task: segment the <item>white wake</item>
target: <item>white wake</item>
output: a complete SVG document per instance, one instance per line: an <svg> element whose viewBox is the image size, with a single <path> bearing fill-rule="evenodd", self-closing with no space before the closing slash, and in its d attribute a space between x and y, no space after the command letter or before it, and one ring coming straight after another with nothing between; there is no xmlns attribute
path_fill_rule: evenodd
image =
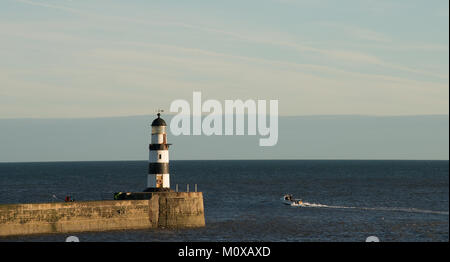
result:
<svg viewBox="0 0 450 262"><path fill-rule="evenodd" d="M445 215L449 215L449 211L440 211L428 210L413 208L391 207L359 207L339 206L327 205L316 203L312 203L304 202L299 206L304 207L310 207L325 208L346 209L370 210L379 211L393 211L402 212L421 213L438 214Z"/></svg>

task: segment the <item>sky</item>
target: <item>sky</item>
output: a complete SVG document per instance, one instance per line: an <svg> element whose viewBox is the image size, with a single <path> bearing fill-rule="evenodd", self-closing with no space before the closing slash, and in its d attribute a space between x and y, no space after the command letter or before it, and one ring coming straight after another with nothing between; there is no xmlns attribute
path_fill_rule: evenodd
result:
<svg viewBox="0 0 450 262"><path fill-rule="evenodd" d="M449 0L418 1L414 0L342 0L179 1L52 0L0 0L0 118L68 118L143 115L151 114L158 108L168 110L171 102L177 99L192 101L192 91L201 91L204 99L278 99L280 116L306 115L374 115L379 116L449 114Z"/></svg>
<svg viewBox="0 0 450 262"><path fill-rule="evenodd" d="M176 136L169 132L167 137L168 143L172 144L169 151L170 160L255 159L366 159L415 160L449 160L449 117L444 115L428 115L424 116L285 116L279 117L279 134L277 144L269 147L259 147L260 135L230 136L205 135L197 136ZM0 162L35 162L48 161L149 160L150 124L154 116L142 116L64 119L0 119ZM165 115L163 119L170 123L171 116Z"/></svg>

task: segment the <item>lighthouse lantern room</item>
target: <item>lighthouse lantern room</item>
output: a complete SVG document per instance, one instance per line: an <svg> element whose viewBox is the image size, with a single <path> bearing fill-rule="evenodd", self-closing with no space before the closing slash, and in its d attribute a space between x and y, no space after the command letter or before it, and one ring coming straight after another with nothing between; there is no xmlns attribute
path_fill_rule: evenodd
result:
<svg viewBox="0 0 450 262"><path fill-rule="evenodd" d="M167 124L160 116L159 112L156 119L154 119L151 125L151 143L149 146L149 165L147 183L147 191L170 191L169 165L169 151L168 151L170 144L167 143L167 135L166 130Z"/></svg>

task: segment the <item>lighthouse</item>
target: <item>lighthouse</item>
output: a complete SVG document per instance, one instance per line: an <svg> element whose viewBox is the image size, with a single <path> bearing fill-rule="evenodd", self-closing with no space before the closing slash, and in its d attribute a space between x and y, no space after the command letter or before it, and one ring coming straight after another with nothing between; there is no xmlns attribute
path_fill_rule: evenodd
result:
<svg viewBox="0 0 450 262"><path fill-rule="evenodd" d="M149 164L147 180L147 188L145 191L149 192L162 191L170 191L169 164L169 151L168 151L170 144L167 143L167 135L166 130L167 124L160 116L159 112L156 119L154 119L151 125L151 143L149 146Z"/></svg>

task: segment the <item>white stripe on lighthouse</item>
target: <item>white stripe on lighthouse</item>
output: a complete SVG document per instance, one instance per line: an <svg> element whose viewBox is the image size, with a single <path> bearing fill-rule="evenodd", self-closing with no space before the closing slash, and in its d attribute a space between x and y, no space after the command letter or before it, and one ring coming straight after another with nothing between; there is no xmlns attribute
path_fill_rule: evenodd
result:
<svg viewBox="0 0 450 262"><path fill-rule="evenodd" d="M170 183L169 174L163 174L163 187L166 188L170 188Z"/></svg>
<svg viewBox="0 0 450 262"><path fill-rule="evenodd" d="M157 176L162 176L162 180L163 182L162 187L165 188L169 188L170 186L170 175L168 174L148 174L147 179L147 187L150 188L155 188L157 187L156 183L157 179Z"/></svg>
<svg viewBox="0 0 450 262"><path fill-rule="evenodd" d="M169 154L168 150L150 150L149 153L149 162L152 163L168 163L169 161Z"/></svg>

